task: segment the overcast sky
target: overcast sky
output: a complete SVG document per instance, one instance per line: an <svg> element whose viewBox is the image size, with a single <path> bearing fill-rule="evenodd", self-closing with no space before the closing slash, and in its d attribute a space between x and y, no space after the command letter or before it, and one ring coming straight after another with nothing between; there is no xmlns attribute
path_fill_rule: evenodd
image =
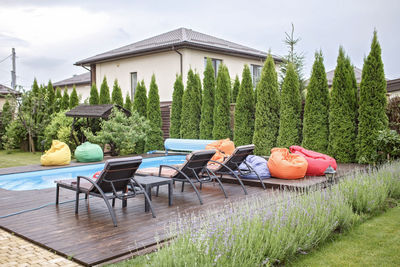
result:
<svg viewBox="0 0 400 267"><path fill-rule="evenodd" d="M335 68L338 49L342 45L356 67L362 68L363 58L368 54L374 28L378 30L378 38L381 45L386 77L390 79L400 78L400 33L400 0L323 1L319 0L311 1L192 1L108 1L104 0L90 1L49 1L45 0L29 1L0 0L0 83L9 86L11 81L11 58L1 61L11 54L12 46L17 50L17 84L29 89L35 76L40 83L47 83L50 78L54 82L85 72L84 68L73 65L76 61L181 27L188 28L264 51L270 50L274 55L287 55L287 49L284 44L285 32L290 32L292 21L295 26L295 35L302 38L296 50L305 54L305 65L304 76L309 78L315 51L321 49L325 59L325 66L327 71Z"/></svg>

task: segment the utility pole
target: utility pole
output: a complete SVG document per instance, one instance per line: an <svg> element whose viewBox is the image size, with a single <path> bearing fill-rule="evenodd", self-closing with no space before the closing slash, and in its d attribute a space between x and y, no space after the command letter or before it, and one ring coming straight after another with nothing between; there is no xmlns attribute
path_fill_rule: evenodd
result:
<svg viewBox="0 0 400 267"><path fill-rule="evenodd" d="M16 88L16 57L15 48L12 48L12 63L11 80L11 86L14 91Z"/></svg>

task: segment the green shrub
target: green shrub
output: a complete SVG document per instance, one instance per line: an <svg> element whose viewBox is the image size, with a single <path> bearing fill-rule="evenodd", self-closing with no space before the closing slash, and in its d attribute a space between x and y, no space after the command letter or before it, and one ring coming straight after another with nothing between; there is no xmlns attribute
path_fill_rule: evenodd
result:
<svg viewBox="0 0 400 267"><path fill-rule="evenodd" d="M103 81L100 88L100 95L99 104L111 104L110 94L109 90L109 86L108 86L106 77L104 75Z"/></svg>
<svg viewBox="0 0 400 267"><path fill-rule="evenodd" d="M181 75L177 75L176 78L174 85L174 89L172 99L171 116L169 133L171 138L180 138L181 119L182 105L182 100L184 89L184 87Z"/></svg>
<svg viewBox="0 0 400 267"><path fill-rule="evenodd" d="M376 146L378 151L383 153L384 158L388 160L400 157L400 134L398 134L395 130L391 130L387 129L382 131L378 131L378 135L374 145Z"/></svg>
<svg viewBox="0 0 400 267"><path fill-rule="evenodd" d="M236 103L240 88L240 84L241 86L238 75L236 75L234 83L232 89L231 99L231 103ZM243 77L242 78L243 80Z"/></svg>
<svg viewBox="0 0 400 267"><path fill-rule="evenodd" d="M400 96L390 97L388 104L386 113L388 117L389 121L389 126L392 130L396 130L400 135Z"/></svg>
<svg viewBox="0 0 400 267"><path fill-rule="evenodd" d="M11 121L7 127L6 126L6 131L4 137L3 135L2 140L6 150L16 149L20 149L23 142L27 141L27 132L20 119L16 119L12 121Z"/></svg>
<svg viewBox="0 0 400 267"><path fill-rule="evenodd" d="M215 74L211 59L208 57L206 67L204 72L203 85L203 93L201 110L200 131L200 139L204 139L208 140L214 138L212 137L213 125L213 115L215 92Z"/></svg>
<svg viewBox="0 0 400 267"><path fill-rule="evenodd" d="M145 145L145 151L158 150L163 148L163 133L161 128L162 126L162 122L160 106L160 102L157 83L156 85L155 75L153 73L151 80L147 105L147 120L149 121L150 129L148 133Z"/></svg>
<svg viewBox="0 0 400 267"><path fill-rule="evenodd" d="M221 63L218 72L215 95L214 109L213 120L214 123L213 128L213 139L222 139L231 138L230 117L230 103L231 83L229 73L227 67Z"/></svg>
<svg viewBox="0 0 400 267"><path fill-rule="evenodd" d="M134 97L133 108L133 110L137 111L139 114L140 115L146 117L147 115L147 98L146 93L147 95L145 83L143 79L142 81L138 83L136 89Z"/></svg>
<svg viewBox="0 0 400 267"><path fill-rule="evenodd" d="M115 79L113 87L112 96L112 103L120 106L123 107L123 100L122 91L119 85L117 79Z"/></svg>
<svg viewBox="0 0 400 267"><path fill-rule="evenodd" d="M95 83L93 83L91 87L90 95L89 100L89 104L92 105L98 105L99 103L99 95L97 87Z"/></svg>
<svg viewBox="0 0 400 267"><path fill-rule="evenodd" d="M132 103L131 98L128 92L127 92L125 100L124 108L130 111L132 111Z"/></svg>
<svg viewBox="0 0 400 267"><path fill-rule="evenodd" d="M181 122L180 137L186 139L199 139L199 128L201 112L199 104L200 99L199 98L198 90L197 85L198 87L198 82L196 76L191 68L188 73L187 84L186 88L183 94L182 103Z"/></svg>
<svg viewBox="0 0 400 267"><path fill-rule="evenodd" d="M7 127L11 122L13 118L13 108L8 99L6 99L6 101L3 106L2 112L0 114L0 136L4 136L6 133L6 129ZM2 143L3 143L1 139L0 142L0 148L1 150L3 146Z"/></svg>
<svg viewBox="0 0 400 267"><path fill-rule="evenodd" d="M67 87L65 87L64 90L64 92L61 103L61 110L63 110L64 111L69 109L69 97Z"/></svg>
<svg viewBox="0 0 400 267"><path fill-rule="evenodd" d="M45 133L44 138L46 140L45 145L45 149L51 148L52 140L57 140L61 141L65 143L69 146L72 151L76 149L76 145L75 141L79 143L77 136L77 132L75 130L73 133L73 139L76 139L71 141L71 126L73 121L73 117L68 117L65 115L65 111L61 111L61 112L53 114L51 118L50 122L45 129Z"/></svg>
<svg viewBox="0 0 400 267"><path fill-rule="evenodd" d="M69 109L73 109L75 107L79 105L79 100L76 89L75 85L74 84L73 89L70 96Z"/></svg>
<svg viewBox="0 0 400 267"><path fill-rule="evenodd" d="M62 92L60 87L57 87L56 90L55 103L54 105L55 113L58 113L61 109L62 96Z"/></svg>
<svg viewBox="0 0 400 267"><path fill-rule="evenodd" d="M52 84L50 80L49 80L47 88L46 97L46 107L48 111L48 114L52 114L54 112L55 98L55 91Z"/></svg>

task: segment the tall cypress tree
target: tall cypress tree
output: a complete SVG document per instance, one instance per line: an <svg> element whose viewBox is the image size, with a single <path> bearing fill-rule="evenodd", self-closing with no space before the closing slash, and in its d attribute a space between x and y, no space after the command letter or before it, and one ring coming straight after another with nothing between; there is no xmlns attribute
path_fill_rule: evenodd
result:
<svg viewBox="0 0 400 267"><path fill-rule="evenodd" d="M310 81L307 90L307 94L305 103L303 125L303 135L302 146L308 149L317 151L321 153L328 153L329 127L329 92L326 74L323 59L322 52L315 52L315 59L312 70Z"/></svg>
<svg viewBox="0 0 400 267"><path fill-rule="evenodd" d="M54 112L55 100L55 91L51 82L51 80L49 80L47 88L46 97L46 106L49 113L47 114L51 114Z"/></svg>
<svg viewBox="0 0 400 267"><path fill-rule="evenodd" d="M55 107L55 112L58 113L61 109L62 96L62 92L60 87L57 87L56 90L55 100L55 104L54 109Z"/></svg>
<svg viewBox="0 0 400 267"><path fill-rule="evenodd" d="M330 155L334 157L340 162L354 162L356 153L356 124L354 100L354 90L352 86L352 81L348 66L348 59L346 59L344 51L342 47L340 47L333 82L330 100L329 127L329 148L328 148Z"/></svg>
<svg viewBox="0 0 400 267"><path fill-rule="evenodd" d="M110 94L109 90L109 86L108 86L106 77L104 75L104 78L100 88L100 97L99 104L111 104Z"/></svg>
<svg viewBox="0 0 400 267"><path fill-rule="evenodd" d="M160 102L157 83L156 85L155 75L153 73L151 80L147 105L147 118L149 121L151 129L147 137L145 147L145 151L149 151L153 150L162 149L163 147L163 133L161 129L162 125L162 122L160 106Z"/></svg>
<svg viewBox="0 0 400 267"><path fill-rule="evenodd" d="M181 115L182 109L182 100L184 89L184 87L181 75L177 75L176 78L174 85L174 89L172 99L171 115L171 119L169 133L171 138L180 138Z"/></svg>
<svg viewBox="0 0 400 267"><path fill-rule="evenodd" d="M200 76L198 73L195 73L196 83L196 87L197 91L196 91L198 96L196 97L200 100L198 104L198 105L201 112L202 98L202 86Z"/></svg>
<svg viewBox="0 0 400 267"><path fill-rule="evenodd" d="M386 83L383 63L381 57L381 48L377 38L377 32L374 30L373 38L369 55L364 61L362 73L362 78L360 86L359 119L358 136L357 142L359 150L358 148L357 160L361 163L371 163L376 161L377 152L377 148L374 141L377 139L378 131L387 129L388 125L388 119L385 110L387 105L386 92Z"/></svg>
<svg viewBox="0 0 400 267"><path fill-rule="evenodd" d="M283 147L288 147L292 145L298 145L300 142L300 130L301 123L300 119L301 107L301 99L299 87L299 80L294 67L292 63L287 64L286 74L282 86L281 97L280 112L280 116L279 133L277 141L278 146Z"/></svg>
<svg viewBox="0 0 400 267"><path fill-rule="evenodd" d="M203 85L203 92L201 112L200 129L200 139L212 139L213 137L212 133L213 129L213 111L214 107L215 87L215 74L211 59L208 57L206 67L204 72Z"/></svg>
<svg viewBox="0 0 400 267"><path fill-rule="evenodd" d="M91 87L90 95L89 100L89 104L92 105L98 105L99 103L99 95L97 87L95 83L93 83Z"/></svg>
<svg viewBox="0 0 400 267"><path fill-rule="evenodd" d="M230 101L231 83L228 70L225 65L221 64L218 71L215 96L214 111L213 118L214 122L213 129L213 139L223 139L231 137L230 118Z"/></svg>
<svg viewBox="0 0 400 267"><path fill-rule="evenodd" d="M61 106L61 110L68 110L69 106L69 97L67 87L65 87L64 90L63 99L62 97Z"/></svg>
<svg viewBox="0 0 400 267"><path fill-rule="evenodd" d="M79 100L76 89L75 85L74 84L72 92L70 96L69 109L73 109L75 107L79 105Z"/></svg>
<svg viewBox="0 0 400 267"><path fill-rule="evenodd" d="M124 108L130 111L132 110L132 104L131 97L130 97L128 92L127 92L125 100Z"/></svg>
<svg viewBox="0 0 400 267"><path fill-rule="evenodd" d="M39 97L39 86L37 82L37 80L35 77L34 80L32 87L32 94L37 97L38 95Z"/></svg>
<svg viewBox="0 0 400 267"><path fill-rule="evenodd" d="M255 154L260 155L269 155L272 148L276 146L276 142L279 128L279 118L280 100L279 95L277 75L273 58L269 55L264 64L262 71L260 80L257 85L257 89L255 119L255 127L253 139L253 143L255 144Z"/></svg>
<svg viewBox="0 0 400 267"><path fill-rule="evenodd" d="M199 139L200 110L199 101L200 101L198 91L198 82L196 77L192 69L190 69L187 76L187 85L183 95L182 102L181 123L181 127L180 132L181 138L188 139Z"/></svg>
<svg viewBox="0 0 400 267"><path fill-rule="evenodd" d="M147 117L147 98L146 93L147 95L145 83L143 79L142 81L138 83L136 89L134 97L133 108L133 110L137 111L141 116Z"/></svg>
<svg viewBox="0 0 400 267"><path fill-rule="evenodd" d="M123 107L123 100L122 91L119 85L117 79L115 79L113 87L112 96L112 103L120 106Z"/></svg>
<svg viewBox="0 0 400 267"><path fill-rule="evenodd" d="M239 93L240 85L241 85L239 79L238 75L236 75L232 90L231 101L231 103L236 103L237 101L237 97ZM243 81L243 76L242 79Z"/></svg>
<svg viewBox="0 0 400 267"><path fill-rule="evenodd" d="M255 109L254 105L253 86L250 70L247 64L246 66L245 64L242 75L242 80L238 94L235 110L234 140L236 146L251 144L252 142L254 130L254 113Z"/></svg>

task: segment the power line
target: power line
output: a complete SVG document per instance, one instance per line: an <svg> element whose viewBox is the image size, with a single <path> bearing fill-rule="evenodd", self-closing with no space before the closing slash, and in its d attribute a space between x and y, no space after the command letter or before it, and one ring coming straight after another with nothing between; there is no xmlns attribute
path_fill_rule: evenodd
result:
<svg viewBox="0 0 400 267"><path fill-rule="evenodd" d="M7 57L1 60L0 59L0 63L4 62L5 60L12 56L13 55L8 55Z"/></svg>

